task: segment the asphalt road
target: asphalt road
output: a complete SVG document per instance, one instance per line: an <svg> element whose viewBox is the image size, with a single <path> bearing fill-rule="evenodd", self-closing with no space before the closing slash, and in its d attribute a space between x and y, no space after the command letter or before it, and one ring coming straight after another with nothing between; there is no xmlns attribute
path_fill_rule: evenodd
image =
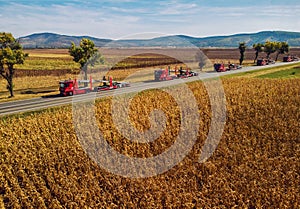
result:
<svg viewBox="0 0 300 209"><path fill-rule="evenodd" d="M148 89L160 88L174 85L179 84L184 82L188 82L212 78L216 78L220 76L227 75L256 70L277 66L286 65L292 63L275 63L277 64L266 66L258 66L244 67L238 70L228 71L220 73L216 72L202 73L201 72L199 76L182 79L178 79L169 81L155 82L150 82L132 83L130 87L122 88L114 90L105 91L97 93L93 92L88 94L77 95L70 97L62 97L53 95L52 97L31 99L14 101L10 102L0 103L0 116L3 116L18 113L32 111L58 106L69 104L72 104L72 102L85 101L97 98L101 98L110 96L141 91ZM300 63L300 61L297 62Z"/></svg>

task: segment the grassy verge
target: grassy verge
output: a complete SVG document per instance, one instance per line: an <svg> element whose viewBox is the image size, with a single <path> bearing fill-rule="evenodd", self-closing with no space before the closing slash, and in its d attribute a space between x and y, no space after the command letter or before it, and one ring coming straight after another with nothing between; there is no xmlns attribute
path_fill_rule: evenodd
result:
<svg viewBox="0 0 300 209"><path fill-rule="evenodd" d="M238 77L257 77L264 78L263 75L271 74L277 72L282 72L284 73L279 73L277 78L279 78L281 74L283 76L286 74L290 74L287 72L292 71L296 71L294 70L299 69L300 65L299 63L292 63L284 66L274 66L270 65L269 67L258 70L256 70L245 72L238 73L234 74L226 75L222 76L225 78Z"/></svg>
<svg viewBox="0 0 300 209"><path fill-rule="evenodd" d="M278 71L265 74L257 76L259 78L300 78L300 66L295 66L297 67L294 67L290 69Z"/></svg>

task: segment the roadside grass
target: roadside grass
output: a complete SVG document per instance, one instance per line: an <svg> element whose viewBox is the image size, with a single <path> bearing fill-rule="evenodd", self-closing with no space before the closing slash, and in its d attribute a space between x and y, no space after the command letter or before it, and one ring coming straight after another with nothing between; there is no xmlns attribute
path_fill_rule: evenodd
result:
<svg viewBox="0 0 300 209"><path fill-rule="evenodd" d="M292 69L283 70L275 72L273 72L257 76L255 77L260 78L300 78L300 66L296 66L298 67L290 68Z"/></svg>
<svg viewBox="0 0 300 209"><path fill-rule="evenodd" d="M60 80L64 80L75 76L71 74L65 74L67 75L57 76L40 76L32 77L34 76L18 77L14 78L14 91L15 97L11 98L9 98L9 93L6 87L7 84L5 79L0 79L0 102L4 102L17 100L26 99L44 96L54 95L59 93L58 90L58 84Z"/></svg>
<svg viewBox="0 0 300 209"><path fill-rule="evenodd" d="M265 68L259 70L255 70L251 71L238 73L234 74L227 75L221 76L225 78L240 77L259 77L264 75L267 74L275 73L276 72L287 71L295 69L299 69L300 67L299 63L293 63L283 66L275 66L271 65ZM285 74L284 72L283 74ZM261 78L263 78L262 76Z"/></svg>
<svg viewBox="0 0 300 209"><path fill-rule="evenodd" d="M42 97L50 97L56 95L58 96L59 94L59 90L58 92L57 88L52 88L48 87L50 88L38 89L30 89L22 91L14 91L15 97L11 98L9 98L9 93L7 92L0 92L0 103L3 102L7 102L21 100L37 98Z"/></svg>

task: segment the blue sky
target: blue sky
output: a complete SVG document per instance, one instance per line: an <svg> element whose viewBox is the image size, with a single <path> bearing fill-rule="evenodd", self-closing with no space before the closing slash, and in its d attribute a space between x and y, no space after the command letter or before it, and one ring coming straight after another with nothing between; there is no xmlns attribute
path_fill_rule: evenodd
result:
<svg viewBox="0 0 300 209"><path fill-rule="evenodd" d="M158 35L163 35L182 34L197 37L201 37L217 35L227 35L239 33L250 33L265 30L284 30L300 32L300 5L299 0L291 0L287 1L277 0L260 1L254 0L246 0L242 1L232 0L172 0L158 1L154 0L150 1L140 0L103 0L105 1L71 0L62 1L56 0L34 0L30 1L22 0L0 0L0 31L10 32L16 37L42 32L50 32L69 35L88 35L100 38L120 39L121 38L146 38Z"/></svg>

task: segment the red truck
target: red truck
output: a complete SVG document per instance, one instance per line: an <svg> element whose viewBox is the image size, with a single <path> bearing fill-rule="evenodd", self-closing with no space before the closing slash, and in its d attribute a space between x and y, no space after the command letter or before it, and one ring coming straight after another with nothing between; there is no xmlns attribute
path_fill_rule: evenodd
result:
<svg viewBox="0 0 300 209"><path fill-rule="evenodd" d="M155 82L156 81L172 80L177 76L173 75L175 76L170 75L170 70L168 69L158 69L160 70L155 70L154 75Z"/></svg>
<svg viewBox="0 0 300 209"><path fill-rule="evenodd" d="M75 79L73 81L72 79L61 81L59 82L60 88L59 86L60 95L65 96L70 96L80 94L85 94L94 91L98 92L99 91L103 91L120 88L127 87L131 85L127 82L121 82L113 81L111 77L110 77L108 81L106 79L102 80L94 80L91 78L88 80L79 80ZM95 83L103 83L98 86L94 88L93 87L94 82Z"/></svg>
<svg viewBox="0 0 300 209"><path fill-rule="evenodd" d="M233 70L241 69L242 67L243 66L233 64L229 62L227 67L227 69L223 63L215 63L214 66L214 70L218 72L223 72Z"/></svg>
<svg viewBox="0 0 300 209"><path fill-rule="evenodd" d="M93 82L91 77L90 80L78 80L76 79L72 80L72 79L61 81L59 83L59 87L60 95L65 96L70 96L80 94L84 94L93 91L93 88L92 84ZM86 85L87 83L88 85L88 86Z"/></svg>
<svg viewBox="0 0 300 209"><path fill-rule="evenodd" d="M176 67L175 70L170 70L170 68L155 70L154 75L154 80L156 81L160 81L171 80L179 78L186 78L199 75L198 74L198 73L192 71L188 69L186 70L182 69L182 67L181 66L179 70L178 71ZM173 75L170 74L170 72L175 72L175 74Z"/></svg>
<svg viewBox="0 0 300 209"><path fill-rule="evenodd" d="M223 64L219 63L215 63L214 66L215 71L220 72L225 72L226 70L225 65L222 63Z"/></svg>
<svg viewBox="0 0 300 209"><path fill-rule="evenodd" d="M287 55L289 56L284 56L283 58L283 62L290 62L295 61L299 61L299 57L295 56Z"/></svg>
<svg viewBox="0 0 300 209"><path fill-rule="evenodd" d="M262 66L266 65L275 64L275 61L271 59L267 59L263 58L264 59L258 59L257 62L257 66Z"/></svg>

